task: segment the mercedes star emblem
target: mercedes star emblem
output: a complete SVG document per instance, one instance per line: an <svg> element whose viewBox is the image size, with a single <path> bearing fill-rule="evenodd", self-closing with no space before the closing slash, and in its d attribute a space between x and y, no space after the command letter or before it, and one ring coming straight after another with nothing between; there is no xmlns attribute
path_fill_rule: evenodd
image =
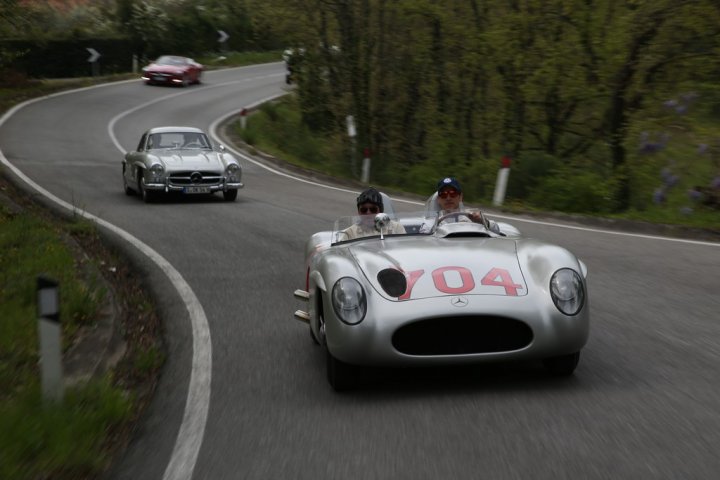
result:
<svg viewBox="0 0 720 480"><path fill-rule="evenodd" d="M468 299L464 297L453 297L451 300L451 304L456 307L464 307L468 305Z"/></svg>

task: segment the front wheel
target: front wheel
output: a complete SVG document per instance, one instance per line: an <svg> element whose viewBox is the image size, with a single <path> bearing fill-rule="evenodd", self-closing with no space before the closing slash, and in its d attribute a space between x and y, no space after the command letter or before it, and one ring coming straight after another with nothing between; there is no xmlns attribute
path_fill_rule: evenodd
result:
<svg viewBox="0 0 720 480"><path fill-rule="evenodd" d="M579 363L580 352L576 352L571 354L548 358L543 360L544 367L553 375L558 376L571 376Z"/></svg>
<svg viewBox="0 0 720 480"><path fill-rule="evenodd" d="M223 191L223 196L224 200L229 201L235 201L238 195L238 190L226 190L228 191Z"/></svg>
<svg viewBox="0 0 720 480"><path fill-rule="evenodd" d="M129 196L133 194L134 193L132 188L128 185L127 179L125 176L125 168L123 168L123 187L125 194Z"/></svg>
<svg viewBox="0 0 720 480"><path fill-rule="evenodd" d="M141 173L139 173L138 178L138 191L142 199L146 203L152 203L156 198L156 192L151 190L147 190L144 184L144 180Z"/></svg>
<svg viewBox="0 0 720 480"><path fill-rule="evenodd" d="M333 357L329 350L327 350L327 374L328 382L334 390L339 392L349 390L356 386L357 367L343 362Z"/></svg>

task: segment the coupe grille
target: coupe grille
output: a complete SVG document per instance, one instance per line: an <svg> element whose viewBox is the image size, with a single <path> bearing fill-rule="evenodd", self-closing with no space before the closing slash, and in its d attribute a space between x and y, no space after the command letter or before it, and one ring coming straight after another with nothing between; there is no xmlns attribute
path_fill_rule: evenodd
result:
<svg viewBox="0 0 720 480"><path fill-rule="evenodd" d="M206 171L184 171L182 172L174 172L169 175L169 181L171 185L179 186L202 185L216 185L220 183L222 178L222 175L216 172Z"/></svg>
<svg viewBox="0 0 720 480"><path fill-rule="evenodd" d="M457 355L502 352L521 349L529 345L533 339L533 333L529 326L523 322L509 318L490 316L457 316L426 319L407 324L396 331L392 338L393 347L402 354L421 356L446 355Z"/></svg>

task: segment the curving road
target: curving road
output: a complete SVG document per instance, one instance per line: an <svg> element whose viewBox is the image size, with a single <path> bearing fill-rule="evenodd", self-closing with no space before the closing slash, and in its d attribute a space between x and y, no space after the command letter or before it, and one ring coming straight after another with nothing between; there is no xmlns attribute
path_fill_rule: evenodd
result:
<svg viewBox="0 0 720 480"><path fill-rule="evenodd" d="M496 216L516 225L524 234L557 242L575 252L588 264L593 331L574 378L551 379L536 365L494 365L453 370L381 371L364 390L341 395L332 392L325 379L324 354L311 343L306 327L291 318L298 306L291 293L303 284L303 248L307 237L353 209L356 192L322 186L276 173L247 158L243 159L245 187L234 204L217 198L177 200L148 205L123 193L119 167L123 151L133 148L143 130L155 125L180 124L215 130L219 118L283 92L284 67L279 63L208 72L202 85L185 89L147 87L135 80L48 97L12 111L0 121L1 160L54 200L87 212L123 244L154 286L165 323L169 359L158 393L130 448L107 476L114 479L367 479L510 478L715 479L720 471L720 309L720 243L682 241ZM418 210L417 203L397 201L399 210Z"/></svg>

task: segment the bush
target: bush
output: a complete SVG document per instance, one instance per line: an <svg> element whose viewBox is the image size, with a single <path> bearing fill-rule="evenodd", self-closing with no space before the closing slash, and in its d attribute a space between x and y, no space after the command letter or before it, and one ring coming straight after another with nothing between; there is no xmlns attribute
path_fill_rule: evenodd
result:
<svg viewBox="0 0 720 480"><path fill-rule="evenodd" d="M507 196L518 199L527 199L530 194L537 186L543 182L545 177L551 174L560 167L560 161L556 158L544 153L526 153L517 159L513 159L507 192Z"/></svg>
<svg viewBox="0 0 720 480"><path fill-rule="evenodd" d="M616 182L592 172L582 172L569 168L561 168L551 172L530 190L529 201L537 207L544 209L578 213L607 213L613 211L614 205L613 196Z"/></svg>

